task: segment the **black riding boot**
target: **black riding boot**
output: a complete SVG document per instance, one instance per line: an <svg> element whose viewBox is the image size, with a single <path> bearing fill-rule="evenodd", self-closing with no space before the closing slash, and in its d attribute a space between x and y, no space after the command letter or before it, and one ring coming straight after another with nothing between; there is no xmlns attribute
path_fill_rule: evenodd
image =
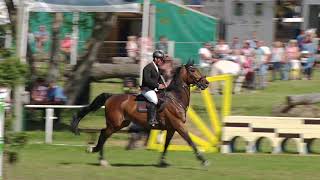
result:
<svg viewBox="0 0 320 180"><path fill-rule="evenodd" d="M148 116L148 121L149 125L151 125L153 127L157 125L158 123L158 121L156 119L156 104L152 103L149 103L148 107L147 118Z"/></svg>

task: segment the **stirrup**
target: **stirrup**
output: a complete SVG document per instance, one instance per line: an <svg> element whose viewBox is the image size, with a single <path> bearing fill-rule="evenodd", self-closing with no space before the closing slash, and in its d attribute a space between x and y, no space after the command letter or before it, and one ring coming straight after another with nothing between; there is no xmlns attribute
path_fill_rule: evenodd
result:
<svg viewBox="0 0 320 180"><path fill-rule="evenodd" d="M155 127L160 123L157 121L150 121L149 124L151 127Z"/></svg>

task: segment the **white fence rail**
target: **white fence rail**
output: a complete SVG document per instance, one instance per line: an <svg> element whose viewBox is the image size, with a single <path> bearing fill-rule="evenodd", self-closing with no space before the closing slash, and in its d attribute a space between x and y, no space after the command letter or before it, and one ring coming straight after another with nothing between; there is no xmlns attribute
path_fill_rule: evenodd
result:
<svg viewBox="0 0 320 180"><path fill-rule="evenodd" d="M26 105L23 107L28 108L41 108L45 109L45 143L50 144L52 143L53 129L53 120L57 118L57 117L54 116L54 109L78 109L86 106L82 105ZM100 107L103 108L104 108L104 106Z"/></svg>

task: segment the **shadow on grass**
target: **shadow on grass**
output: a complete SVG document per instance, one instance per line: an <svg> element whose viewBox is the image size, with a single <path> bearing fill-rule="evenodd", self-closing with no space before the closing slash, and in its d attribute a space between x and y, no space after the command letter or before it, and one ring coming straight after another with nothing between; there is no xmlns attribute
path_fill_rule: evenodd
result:
<svg viewBox="0 0 320 180"><path fill-rule="evenodd" d="M157 164L135 164L121 163L113 163L109 165L112 165L110 166L117 167L159 167L159 165Z"/></svg>
<svg viewBox="0 0 320 180"><path fill-rule="evenodd" d="M29 110L25 110L24 115L24 126L26 131L45 130L45 113L44 109L27 109ZM60 113L60 118L59 120L55 119L54 122L53 127L55 131L68 131L70 130L70 126L69 123L71 119L72 115L72 111L64 111Z"/></svg>
<svg viewBox="0 0 320 180"><path fill-rule="evenodd" d="M179 169L190 170L194 170L207 171L207 169L203 169L199 167L200 168L186 167L180 167L172 165L167 166L165 167L161 166L158 164L136 164L120 163L111 163L113 164L109 164L113 167L148 167L165 168L172 168ZM95 164L99 166L101 165L97 163L92 163L90 164Z"/></svg>
<svg viewBox="0 0 320 180"><path fill-rule="evenodd" d="M187 170L207 171L208 171L208 168L202 167L197 168L193 167L180 167L171 165L166 167L159 166L158 164L138 164L120 163L114 163L110 164L110 167L121 167L125 168L132 167L149 167L164 168L171 168ZM64 162L60 162L59 165L70 165L77 164L79 163ZM101 166L100 163L86 163L86 165L93 166Z"/></svg>

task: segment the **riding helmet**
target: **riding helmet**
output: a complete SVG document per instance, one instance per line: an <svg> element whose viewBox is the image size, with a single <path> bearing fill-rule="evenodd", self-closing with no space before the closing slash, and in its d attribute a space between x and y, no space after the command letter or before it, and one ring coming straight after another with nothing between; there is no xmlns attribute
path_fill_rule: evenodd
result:
<svg viewBox="0 0 320 180"><path fill-rule="evenodd" d="M154 51L153 55L153 59L158 58L162 59L163 61L165 56L164 53L164 52L160 50L155 50L157 51Z"/></svg>

